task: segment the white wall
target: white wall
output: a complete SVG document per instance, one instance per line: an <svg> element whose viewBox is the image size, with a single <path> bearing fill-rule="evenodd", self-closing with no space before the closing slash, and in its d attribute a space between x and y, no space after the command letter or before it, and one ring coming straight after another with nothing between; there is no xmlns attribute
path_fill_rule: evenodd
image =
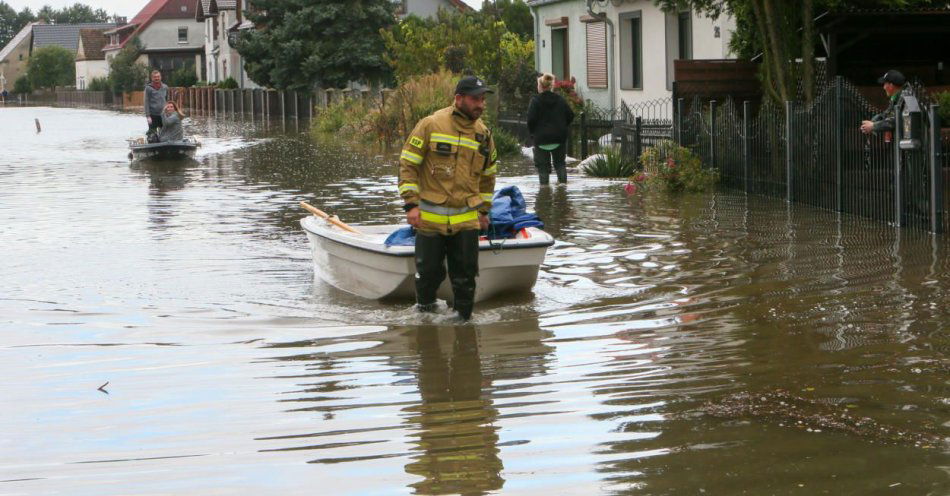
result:
<svg viewBox="0 0 950 496"><path fill-rule="evenodd" d="M75 62L76 76L76 89L85 89L94 78L100 78L107 77L109 73L109 66L107 60L88 60L84 61L79 61Z"/></svg>
<svg viewBox="0 0 950 496"><path fill-rule="evenodd" d="M158 19L149 24L143 32L138 36L147 49L177 49L198 48L202 46L204 41L203 33L205 28L203 24L192 19ZM178 27L188 27L188 38L187 43L178 43Z"/></svg>
<svg viewBox="0 0 950 496"><path fill-rule="evenodd" d="M437 13L439 8L448 9L457 9L447 0L407 0L407 14L413 14L419 17L434 17Z"/></svg>
<svg viewBox="0 0 950 496"><path fill-rule="evenodd" d="M536 45L539 56L538 72L551 72L552 67L551 38L551 27L545 25L545 20L568 16L569 74L576 78L578 90L582 97L604 108L609 106L609 91L614 91L616 106L622 101L633 103L671 97L668 82L672 77L672 60L678 55L678 44L676 14L667 14L656 7L652 0L623 0L618 7L609 2L595 5L594 12L606 12L614 27L612 34L608 28L608 44L613 46L608 73L611 78L608 89L588 89L586 69L586 29L580 18L587 15L586 2L582 0L572 0L541 6L534 9L538 17L537 24L539 30ZM732 58L728 52L728 44L735 27L735 19L724 17L714 21L693 12L692 17L692 59L717 59ZM640 11L642 36L642 80L640 89L622 89L621 84L621 55L626 56L626 50L621 48L623 27L622 15ZM719 26L719 38L715 37L715 29Z"/></svg>

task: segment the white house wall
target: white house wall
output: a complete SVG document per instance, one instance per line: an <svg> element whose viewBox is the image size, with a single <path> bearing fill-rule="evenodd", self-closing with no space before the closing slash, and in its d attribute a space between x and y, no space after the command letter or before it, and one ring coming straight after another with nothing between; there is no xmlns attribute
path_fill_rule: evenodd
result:
<svg viewBox="0 0 950 496"><path fill-rule="evenodd" d="M160 49L197 49L202 47L204 25L193 19L159 19L152 21L138 37L146 48L151 50ZM178 31L179 27L188 27L187 43L178 43Z"/></svg>
<svg viewBox="0 0 950 496"><path fill-rule="evenodd" d="M87 88L91 81L96 78L106 78L109 74L109 66L107 60L86 60L75 62L76 76L76 89L83 89Z"/></svg>
<svg viewBox="0 0 950 496"><path fill-rule="evenodd" d="M656 7L652 0L625 0L615 7L611 2L595 3L594 12L606 12L613 25L613 33L607 29L608 43L616 49L610 50L609 89L590 89L587 85L586 62L586 30L581 18L587 15L586 2L582 0L572 0L552 3L536 7L538 33L537 42L539 72L552 72L551 27L546 25L545 20L568 17L569 75L576 78L578 90L582 97L606 109L610 104L609 91L613 91L617 105L622 101L633 103L671 97L672 61L678 55L677 14L668 14ZM716 21L693 12L691 17L692 59L729 59L728 43L735 28L734 19L724 16ZM637 89L625 89L621 87L621 58L622 54L621 43L629 42L629 37L623 38L623 20L638 10L641 17L642 60L641 87ZM719 37L715 36L715 27L719 27Z"/></svg>

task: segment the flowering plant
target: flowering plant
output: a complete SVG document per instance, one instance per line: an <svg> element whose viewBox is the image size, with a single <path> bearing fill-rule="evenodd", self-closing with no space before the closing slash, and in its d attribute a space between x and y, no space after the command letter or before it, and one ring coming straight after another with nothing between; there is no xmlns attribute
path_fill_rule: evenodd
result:
<svg viewBox="0 0 950 496"><path fill-rule="evenodd" d="M700 160L692 151L669 140L664 140L643 152L641 156L641 163L645 171L631 176L631 183L647 186L657 185L671 192L678 192L682 191L695 192L703 191L714 185L718 179L718 172L713 169L703 167Z"/></svg>

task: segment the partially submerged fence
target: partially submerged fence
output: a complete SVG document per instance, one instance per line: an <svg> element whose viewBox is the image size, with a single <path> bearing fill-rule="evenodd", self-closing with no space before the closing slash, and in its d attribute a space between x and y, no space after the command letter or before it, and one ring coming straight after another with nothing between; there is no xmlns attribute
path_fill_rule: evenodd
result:
<svg viewBox="0 0 950 496"><path fill-rule="evenodd" d="M904 129L903 115L898 111L897 133L864 135L858 130L861 121L869 119L876 112L853 85L839 78L820 91L815 101L807 106L799 102L786 102L783 108L767 102L755 111L748 101L738 107L731 101L719 102L696 97L690 102L677 100L674 136L679 143L696 151L707 166L719 168L724 185L750 192L776 197L900 225L942 232L950 231L950 192L946 178L950 161L941 148L950 147L950 140L941 135L938 108L920 88L916 91L922 110L919 142L912 148ZM898 145L903 138L906 146Z"/></svg>

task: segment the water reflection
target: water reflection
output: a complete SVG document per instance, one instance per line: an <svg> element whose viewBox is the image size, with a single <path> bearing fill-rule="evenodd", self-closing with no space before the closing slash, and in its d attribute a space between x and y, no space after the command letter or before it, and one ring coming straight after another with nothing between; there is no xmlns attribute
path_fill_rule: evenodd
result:
<svg viewBox="0 0 950 496"><path fill-rule="evenodd" d="M189 171L199 166L199 162L190 158L177 160L140 160L130 163L130 169L148 178L149 182L149 194L156 196L162 196L168 192L183 189L190 180Z"/></svg>

